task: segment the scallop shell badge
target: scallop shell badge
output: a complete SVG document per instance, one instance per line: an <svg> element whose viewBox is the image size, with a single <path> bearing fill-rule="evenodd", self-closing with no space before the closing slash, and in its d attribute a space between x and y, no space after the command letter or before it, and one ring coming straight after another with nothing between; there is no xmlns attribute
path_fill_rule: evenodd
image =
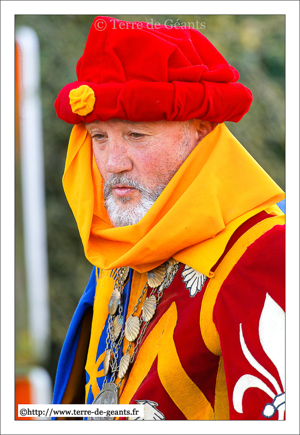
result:
<svg viewBox="0 0 300 435"><path fill-rule="evenodd" d="M110 315L114 315L117 310L118 306L120 303L121 294L120 293L117 289L114 289L111 296L108 306L108 310Z"/></svg>
<svg viewBox="0 0 300 435"><path fill-rule="evenodd" d="M124 376L128 368L130 361L130 355L131 354L127 353L121 358L120 363L118 375L121 380Z"/></svg>
<svg viewBox="0 0 300 435"><path fill-rule="evenodd" d="M167 261L166 265L166 269L168 274L171 273L172 270L175 265L179 263L179 262L174 259L175 258L171 258Z"/></svg>
<svg viewBox="0 0 300 435"><path fill-rule="evenodd" d="M123 316L121 315L117 315L113 323L113 334L115 339L117 339L121 331L123 323Z"/></svg>
<svg viewBox="0 0 300 435"><path fill-rule="evenodd" d="M130 342L134 341L137 338L140 328L139 318L135 316L131 315L130 315L127 320L125 326L125 335L126 339Z"/></svg>
<svg viewBox="0 0 300 435"><path fill-rule="evenodd" d="M155 288L159 286L163 281L165 277L166 272L166 268L165 264L163 264L158 267L148 272L148 284L151 288Z"/></svg>
<svg viewBox="0 0 300 435"><path fill-rule="evenodd" d="M142 308L142 315L143 319L145 322L149 322L152 318L155 312L156 308L156 299L154 295L153 295L148 298L146 298Z"/></svg>
<svg viewBox="0 0 300 435"><path fill-rule="evenodd" d="M109 349L105 351L105 355L103 365L104 363L104 375L106 376L109 370L110 363L111 357L111 350Z"/></svg>

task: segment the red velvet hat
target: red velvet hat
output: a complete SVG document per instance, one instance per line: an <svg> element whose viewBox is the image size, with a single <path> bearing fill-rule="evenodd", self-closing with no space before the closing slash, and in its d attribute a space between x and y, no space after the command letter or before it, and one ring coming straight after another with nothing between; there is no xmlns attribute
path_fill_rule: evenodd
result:
<svg viewBox="0 0 300 435"><path fill-rule="evenodd" d="M77 81L66 85L60 92L55 102L55 107L58 117L68 123L75 124L97 120L106 121L113 118L134 121L176 120L181 121L195 118L218 122L231 121L238 122L249 109L252 101L252 92L236 80L240 77L238 73L200 32L192 28L168 26L137 22L127 22L108 17L96 17L91 27L84 52L77 65Z"/></svg>

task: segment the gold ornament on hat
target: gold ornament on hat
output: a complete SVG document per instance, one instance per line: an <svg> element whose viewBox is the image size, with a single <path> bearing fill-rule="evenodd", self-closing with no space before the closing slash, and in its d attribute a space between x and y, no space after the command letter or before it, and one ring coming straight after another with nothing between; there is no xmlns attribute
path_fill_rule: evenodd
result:
<svg viewBox="0 0 300 435"><path fill-rule="evenodd" d="M71 90L69 94L69 98L72 111L74 113L81 116L85 116L93 111L95 102L95 95L94 91L88 85L83 85L78 88Z"/></svg>

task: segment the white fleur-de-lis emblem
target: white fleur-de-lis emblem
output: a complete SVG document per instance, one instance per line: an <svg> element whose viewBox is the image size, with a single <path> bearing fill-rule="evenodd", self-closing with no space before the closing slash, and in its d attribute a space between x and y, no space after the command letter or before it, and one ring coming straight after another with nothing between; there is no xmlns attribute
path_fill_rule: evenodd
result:
<svg viewBox="0 0 300 435"><path fill-rule="evenodd" d="M147 400L136 400L136 403L140 405L144 405L144 416L143 418L139 417L134 418L129 416L128 420L165 420L165 418L164 414L157 409L158 404L156 402Z"/></svg>
<svg viewBox="0 0 300 435"><path fill-rule="evenodd" d="M242 350L246 358L251 365L273 385L275 392L270 389L261 379L255 376L248 374L241 376L234 387L233 394L233 406L238 413L243 413L242 401L245 391L249 388L258 388L267 393L272 400L272 403L267 403L262 411L263 417L270 418L278 411L278 420L283 420L285 408L285 393L281 389L277 381L253 356L250 352L245 342L242 327L240 323L240 341ZM267 292L263 309L262 310L259 323L259 336L262 347L267 355L273 363L277 369L284 389L285 389L285 357L284 353L285 343L285 316L284 312L278 304L277 304Z"/></svg>
<svg viewBox="0 0 300 435"><path fill-rule="evenodd" d="M200 292L207 278L206 276L190 267L186 265L182 273L183 282L184 282L186 287L189 291L191 297L195 296L197 292Z"/></svg>

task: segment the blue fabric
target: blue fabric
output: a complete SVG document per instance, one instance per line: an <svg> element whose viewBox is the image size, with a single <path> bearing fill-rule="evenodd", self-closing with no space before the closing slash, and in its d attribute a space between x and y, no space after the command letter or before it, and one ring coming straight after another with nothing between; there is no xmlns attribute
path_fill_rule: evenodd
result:
<svg viewBox="0 0 300 435"><path fill-rule="evenodd" d="M79 302L72 319L64 342L58 364L53 397L53 404L60 404L64 395L68 382L72 368L80 335L83 318L87 310L94 305L94 301L97 283L96 278L96 269L94 266L88 284ZM123 291L123 311L124 315L123 328L124 328L129 301L130 291L132 280L133 271L130 269L128 281ZM106 342L106 337L107 323L100 338L97 354L97 358L105 350ZM88 404L93 402L94 398L90 388L87 399ZM96 379L101 390L104 377ZM121 346L118 357L118 364L122 356L122 348ZM88 384L90 374L86 373L86 381ZM103 367L102 363L99 368L100 372Z"/></svg>
<svg viewBox="0 0 300 435"><path fill-rule="evenodd" d="M122 331L125 326L125 322L128 308L130 292L132 280L133 272L130 268L128 281L123 290L123 322ZM100 355L105 351L106 345L106 332L107 330L108 318L100 338L95 363ZM87 399L87 404L91 404L95 400L90 387ZM103 382L105 377L103 376L97 378L97 383L100 391L102 388ZM119 350L118 357L118 365L123 354L122 345ZM111 373L107 373L107 381L110 382L111 377ZM103 368L103 361L98 368L99 373ZM88 373L86 373L86 383L88 383L90 377Z"/></svg>
<svg viewBox="0 0 300 435"><path fill-rule="evenodd" d="M64 394L69 378L73 364L80 334L82 322L85 314L89 308L93 306L96 288L96 269L94 266L89 281L76 309L70 324L61 353L58 364L53 397L53 404L60 404Z"/></svg>
<svg viewBox="0 0 300 435"><path fill-rule="evenodd" d="M280 208L283 213L285 213L285 199L284 199L278 203L277 204L279 208Z"/></svg>

